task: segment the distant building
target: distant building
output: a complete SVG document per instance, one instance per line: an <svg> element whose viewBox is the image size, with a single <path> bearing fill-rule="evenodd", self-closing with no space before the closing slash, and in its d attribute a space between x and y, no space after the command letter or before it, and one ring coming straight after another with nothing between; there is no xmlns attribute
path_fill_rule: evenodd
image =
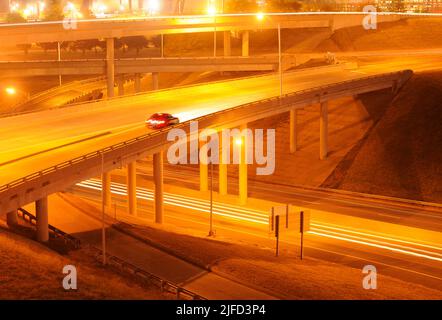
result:
<svg viewBox="0 0 442 320"><path fill-rule="evenodd" d="M413 12L424 12L433 13L442 12L442 0L335 0L337 11L361 11L365 5L373 5L380 11L390 11Z"/></svg>
<svg viewBox="0 0 442 320"><path fill-rule="evenodd" d="M0 0L0 13L8 13L9 11L9 0Z"/></svg>

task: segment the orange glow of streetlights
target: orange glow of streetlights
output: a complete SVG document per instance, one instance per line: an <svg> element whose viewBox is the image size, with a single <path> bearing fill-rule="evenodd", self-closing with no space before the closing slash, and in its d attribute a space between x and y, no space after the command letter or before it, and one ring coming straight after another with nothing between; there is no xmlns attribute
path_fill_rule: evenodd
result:
<svg viewBox="0 0 442 320"><path fill-rule="evenodd" d="M148 11L150 14L154 14L159 12L160 11L160 7L161 5L159 0L149 0L147 6Z"/></svg>
<svg viewBox="0 0 442 320"><path fill-rule="evenodd" d="M256 16L259 21L260 21L264 19L264 13L262 12L258 12Z"/></svg>
<svg viewBox="0 0 442 320"><path fill-rule="evenodd" d="M235 144L239 146L241 146L243 142L242 138L236 138L235 140Z"/></svg>
<svg viewBox="0 0 442 320"><path fill-rule="evenodd" d="M216 9L214 5L209 5L208 9L207 10L208 15L211 15L212 16L216 14Z"/></svg>
<svg viewBox="0 0 442 320"><path fill-rule="evenodd" d="M210 0L208 1L207 14L213 16L217 14L217 9L216 4L214 0Z"/></svg>
<svg viewBox="0 0 442 320"><path fill-rule="evenodd" d="M16 89L13 87L7 87L5 90L5 92L9 95L15 95L16 93Z"/></svg>

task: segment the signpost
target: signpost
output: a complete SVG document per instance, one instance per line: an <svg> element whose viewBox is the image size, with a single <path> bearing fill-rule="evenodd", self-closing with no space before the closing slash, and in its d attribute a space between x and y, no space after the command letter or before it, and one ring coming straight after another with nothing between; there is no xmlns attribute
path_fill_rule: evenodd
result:
<svg viewBox="0 0 442 320"><path fill-rule="evenodd" d="M276 245L276 257L278 257L279 251L279 227L280 217L279 215L275 217L275 229Z"/></svg>
<svg viewBox="0 0 442 320"><path fill-rule="evenodd" d="M300 214L300 227L301 239L300 256L301 260L303 259L304 251L303 245L304 239L304 232L306 232L310 230L310 213L308 212L301 211Z"/></svg>
<svg viewBox="0 0 442 320"><path fill-rule="evenodd" d="M304 233L310 231L310 211L288 205L282 206L276 206L271 208L269 219L269 229L270 234L274 234L276 241L276 256L280 255L279 254L279 237L282 232L287 232L292 231L300 233L300 259L302 260L304 256ZM281 219L285 222L281 228Z"/></svg>

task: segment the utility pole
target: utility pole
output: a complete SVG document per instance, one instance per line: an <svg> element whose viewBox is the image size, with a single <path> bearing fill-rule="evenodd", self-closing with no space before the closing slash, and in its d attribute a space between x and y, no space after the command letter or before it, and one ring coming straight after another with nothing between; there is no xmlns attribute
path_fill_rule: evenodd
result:
<svg viewBox="0 0 442 320"><path fill-rule="evenodd" d="M60 65L61 57L61 49L60 42L57 42L57 45L58 59ZM59 86L63 85L62 84L62 77L60 73L59 74Z"/></svg>
<svg viewBox="0 0 442 320"><path fill-rule="evenodd" d="M210 182L211 180L210 195L210 224L209 235L207 236L214 236L213 225L213 163L211 160L211 175Z"/></svg>
<svg viewBox="0 0 442 320"><path fill-rule="evenodd" d="M103 265L106 265L106 240L105 221L105 210L104 195L105 191L103 183L102 185L102 261ZM101 154L102 158L102 177L104 174L104 155L103 150Z"/></svg>
<svg viewBox="0 0 442 320"><path fill-rule="evenodd" d="M280 96L282 96L283 92L283 86L282 81L283 83L282 70L282 58L281 39L281 27L279 22L278 24L278 48L279 66L279 73L280 91Z"/></svg>

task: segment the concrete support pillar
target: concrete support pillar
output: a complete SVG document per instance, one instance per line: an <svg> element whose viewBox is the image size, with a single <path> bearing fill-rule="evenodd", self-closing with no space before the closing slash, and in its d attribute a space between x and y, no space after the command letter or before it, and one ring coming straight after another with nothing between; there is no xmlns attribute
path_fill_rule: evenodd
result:
<svg viewBox="0 0 442 320"><path fill-rule="evenodd" d="M114 97L114 79L115 75L114 54L114 38L106 38L106 66L107 88L107 95L109 98Z"/></svg>
<svg viewBox="0 0 442 320"><path fill-rule="evenodd" d="M159 74L157 72L153 72L152 75L152 89L154 90L158 90L159 88Z"/></svg>
<svg viewBox="0 0 442 320"><path fill-rule="evenodd" d="M139 74L135 74L134 81L134 87L135 93L137 93L141 92L141 75Z"/></svg>
<svg viewBox="0 0 442 320"><path fill-rule="evenodd" d="M124 78L125 77L121 76L118 79L118 94L119 96L123 96L124 94Z"/></svg>
<svg viewBox="0 0 442 320"><path fill-rule="evenodd" d="M110 172L106 172L102 174L102 200L105 207L106 208L110 208L111 206L111 176Z"/></svg>
<svg viewBox="0 0 442 320"><path fill-rule="evenodd" d="M36 235L37 241L42 242L47 242L49 239L48 216L48 199L49 198L45 197L36 201L36 220L37 218L36 227Z"/></svg>
<svg viewBox="0 0 442 320"><path fill-rule="evenodd" d="M249 31L243 31L242 36L242 56L244 57L248 57L249 55Z"/></svg>
<svg viewBox="0 0 442 320"><path fill-rule="evenodd" d="M295 109L291 109L290 112L290 153L293 153L297 151L297 110Z"/></svg>
<svg viewBox="0 0 442 320"><path fill-rule="evenodd" d="M328 101L323 101L325 102L321 102L320 109L320 159L323 160L327 158L328 152Z"/></svg>
<svg viewBox="0 0 442 320"><path fill-rule="evenodd" d="M137 207L136 186L137 185L136 178L136 161L129 163L127 167L127 185L128 207L128 213L135 216L137 212Z"/></svg>
<svg viewBox="0 0 442 320"><path fill-rule="evenodd" d="M153 172L155 188L155 195L154 193L155 201L155 222L161 224L163 221L163 211L164 213L163 204L163 154L164 153L160 152L153 155Z"/></svg>
<svg viewBox="0 0 442 320"><path fill-rule="evenodd" d="M225 158L223 152L224 154L225 152L226 156L230 153L230 150L224 150L222 146L223 144L221 140L220 144L219 153L219 168L218 166L219 174L219 194L222 195L227 195L228 191L227 184L227 162Z"/></svg>
<svg viewBox="0 0 442 320"><path fill-rule="evenodd" d="M227 190L227 164L221 163L220 161L219 168L219 194L222 195L227 195L228 191Z"/></svg>
<svg viewBox="0 0 442 320"><path fill-rule="evenodd" d="M224 40L223 42L224 56L231 56L231 32L229 31L224 31Z"/></svg>
<svg viewBox="0 0 442 320"><path fill-rule="evenodd" d="M239 175L239 194L240 204L246 205L245 204L247 203L248 193L248 179L247 156L247 136L243 136L241 142L238 147L241 147L240 152ZM245 126L241 126L240 130L242 131L247 128Z"/></svg>
<svg viewBox="0 0 442 320"><path fill-rule="evenodd" d="M8 212L7 213L7 225L10 227L16 226L18 223L17 214L17 210L12 211Z"/></svg>
<svg viewBox="0 0 442 320"><path fill-rule="evenodd" d="M200 191L204 192L208 191L208 167L207 160L208 162L207 153L200 153Z"/></svg>

